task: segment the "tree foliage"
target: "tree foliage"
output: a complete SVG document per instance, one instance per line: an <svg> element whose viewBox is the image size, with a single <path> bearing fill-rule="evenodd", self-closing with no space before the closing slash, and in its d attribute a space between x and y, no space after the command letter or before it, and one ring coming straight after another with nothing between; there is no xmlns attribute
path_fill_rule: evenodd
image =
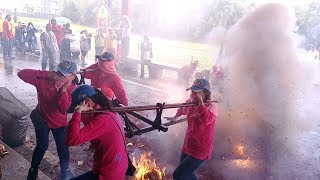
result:
<svg viewBox="0 0 320 180"><path fill-rule="evenodd" d="M297 32L301 35L305 37L305 41L303 45L305 48L309 48L312 46L320 46L320 2L318 1L314 1L301 7L297 7L295 10L297 19L297 25L298 29Z"/></svg>
<svg viewBox="0 0 320 180"><path fill-rule="evenodd" d="M79 11L77 7L76 6L74 1L65 1L61 14L63 16L68 18L74 22L80 22Z"/></svg>
<svg viewBox="0 0 320 180"><path fill-rule="evenodd" d="M109 5L110 9L111 21L111 26L115 26L119 24L121 15L121 0L104 0L106 1L93 0L89 1L85 0L76 1L74 0L64 1L64 5L62 10L61 15L66 17L73 21L73 22L89 26L95 26L96 20L96 13L99 6L103 3Z"/></svg>
<svg viewBox="0 0 320 180"><path fill-rule="evenodd" d="M158 7L161 2L160 0L147 0L143 1L140 1L131 7L132 16L131 19L133 22L135 32L143 34L145 33L172 38L191 40L199 40L204 38L215 27L220 26L228 28L237 22L248 10L254 6L255 0L212 0L209 5L201 11L201 13L190 16L190 14L186 14L187 18L182 22L177 22L174 24L175 28L169 27L164 24L162 15L168 12L160 12L156 13ZM121 16L121 0L77 0L67 0L62 11L62 16L68 17L70 19L74 22L86 25L95 26L95 21L96 11L99 5L103 3L110 5L111 26L115 27L119 24ZM315 0L312 2L308 3L303 6L296 7L295 10L297 21L297 33L305 37L304 47L308 47L312 45L320 46L320 1ZM27 6L26 5L25 11L31 12L31 7Z"/></svg>

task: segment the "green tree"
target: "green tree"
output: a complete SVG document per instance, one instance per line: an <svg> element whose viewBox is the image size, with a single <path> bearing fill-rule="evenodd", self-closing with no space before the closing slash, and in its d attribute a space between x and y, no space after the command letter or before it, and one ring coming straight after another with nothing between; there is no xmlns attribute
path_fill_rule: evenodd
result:
<svg viewBox="0 0 320 180"><path fill-rule="evenodd" d="M64 4L63 8L61 12L61 15L68 18L74 22L79 23L80 23L80 19L81 17L79 15L79 11L74 1L65 1Z"/></svg>
<svg viewBox="0 0 320 180"><path fill-rule="evenodd" d="M295 11L297 19L296 25L298 26L297 33L305 37L305 41L303 45L306 48L310 48L310 46L320 46L320 2L318 1L313 1L313 2L303 5L305 6L296 7Z"/></svg>
<svg viewBox="0 0 320 180"><path fill-rule="evenodd" d="M228 28L237 22L239 18L241 18L251 5L252 4L246 3L244 3L244 1L239 2L235 1L225 0L219 0L217 1L213 1L209 7L205 12L200 23L192 30L193 34L192 35L193 38L198 39L204 38L214 27L221 26L227 28Z"/></svg>

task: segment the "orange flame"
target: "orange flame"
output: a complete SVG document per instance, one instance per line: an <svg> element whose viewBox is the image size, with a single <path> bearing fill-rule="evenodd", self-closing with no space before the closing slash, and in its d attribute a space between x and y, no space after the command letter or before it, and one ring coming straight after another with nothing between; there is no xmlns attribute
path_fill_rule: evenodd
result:
<svg viewBox="0 0 320 180"><path fill-rule="evenodd" d="M134 157L133 160L133 165L136 167L137 171L134 177L135 180L160 180L164 179L166 167L165 167L161 169L157 165L154 159L152 160L150 159L151 153L152 152L143 152L143 154L141 156L139 161L136 161Z"/></svg>

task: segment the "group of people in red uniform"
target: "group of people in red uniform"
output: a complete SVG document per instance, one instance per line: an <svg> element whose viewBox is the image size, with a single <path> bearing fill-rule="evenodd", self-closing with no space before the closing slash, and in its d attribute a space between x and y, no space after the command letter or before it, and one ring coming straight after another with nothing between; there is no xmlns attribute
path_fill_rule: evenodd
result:
<svg viewBox="0 0 320 180"><path fill-rule="evenodd" d="M71 61L61 61L58 65L56 71L25 69L18 72L18 76L24 81L36 87L38 98L38 103L36 107L32 112L30 116L34 126L36 135L36 146L34 150L32 160L27 179L32 180L37 179L38 171L40 163L48 147L49 141L49 132L52 132L57 148L60 164L60 179L89 180L120 180L125 178L129 163L128 157L124 141L125 139L123 123L114 112L93 113L83 114L89 110L98 110L102 108L112 108L112 99L115 97L122 105L129 106L128 100L124 86L114 66L113 57L111 53L106 52L101 55L96 56L97 62L86 69L84 77L91 80L91 85L76 85L76 77L77 67L75 63ZM183 115L187 116L188 125L181 156L180 163L172 175L175 180L192 179L198 179L194 171L206 160L210 160L213 148L213 142L214 128L217 115L216 105L204 103L209 100L211 95L209 82L204 79L197 79L189 89L191 92L188 101L198 103L198 106L194 107L180 108L174 117L167 118L170 120L174 120ZM92 171L87 172L77 177L70 171L69 164L69 146L76 146L87 142L91 142L91 146L94 150ZM67 113L73 113L71 120L67 120ZM82 122L84 126L80 126Z"/></svg>

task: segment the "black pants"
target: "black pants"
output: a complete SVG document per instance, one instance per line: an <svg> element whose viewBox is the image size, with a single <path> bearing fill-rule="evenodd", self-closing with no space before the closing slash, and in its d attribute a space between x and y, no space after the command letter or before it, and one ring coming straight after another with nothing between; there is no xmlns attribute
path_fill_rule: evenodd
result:
<svg viewBox="0 0 320 180"><path fill-rule="evenodd" d="M21 54L25 54L25 42L21 40L17 39L16 40L16 47L17 51Z"/></svg>
<svg viewBox="0 0 320 180"><path fill-rule="evenodd" d="M151 62L151 60L145 60L141 59L141 77L143 77L145 73L144 70L146 64L148 68L148 72L149 70L150 72L149 65Z"/></svg>
<svg viewBox="0 0 320 180"><path fill-rule="evenodd" d="M30 39L29 38L27 42L28 44L28 52L35 52L35 46L36 40L34 39L35 40Z"/></svg>
<svg viewBox="0 0 320 180"><path fill-rule="evenodd" d="M99 180L99 176L95 174L91 171L90 171L88 172L87 172L81 175L71 179L72 180Z"/></svg>
<svg viewBox="0 0 320 180"><path fill-rule="evenodd" d="M6 57L11 57L12 49L12 40L3 39L2 41L3 51L3 56Z"/></svg>
<svg viewBox="0 0 320 180"><path fill-rule="evenodd" d="M70 43L70 39L63 39L62 44L60 47L60 58L61 62L62 60L66 60L71 61L71 54Z"/></svg>
<svg viewBox="0 0 320 180"><path fill-rule="evenodd" d="M42 70L46 70L48 62L49 60L49 71L51 71L55 70L56 67L56 63L54 57L53 58L53 53L51 51L47 51L45 55L44 52L41 56Z"/></svg>
<svg viewBox="0 0 320 180"><path fill-rule="evenodd" d="M45 153L48 148L49 142L49 132L51 131L55 140L56 145L60 163L61 174L64 175L68 169L69 165L69 152L68 147L65 143L66 139L66 127L63 127L55 129L50 129L47 125L46 121L42 119L37 119L39 118L43 118L38 114L31 114L33 123L35 128L36 140L36 146L33 152L32 160L31 165L32 168L38 169L38 168Z"/></svg>

